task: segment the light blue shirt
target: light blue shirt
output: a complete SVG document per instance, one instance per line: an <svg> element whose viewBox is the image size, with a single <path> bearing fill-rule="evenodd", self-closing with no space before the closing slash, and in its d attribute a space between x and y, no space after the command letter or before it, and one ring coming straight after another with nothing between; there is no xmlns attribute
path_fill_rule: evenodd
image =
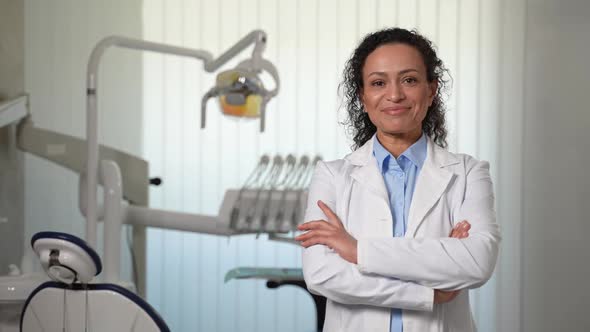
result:
<svg viewBox="0 0 590 332"><path fill-rule="evenodd" d="M427 156L427 142L426 137L423 133L419 140L412 145L397 158L392 155L381 145L376 136L374 136L374 142L373 153L376 159L387 189L389 198L389 204L394 225L393 232L393 237L403 237L406 231L407 221L411 202L417 178ZM391 332L403 332L402 309L392 309L391 318Z"/></svg>

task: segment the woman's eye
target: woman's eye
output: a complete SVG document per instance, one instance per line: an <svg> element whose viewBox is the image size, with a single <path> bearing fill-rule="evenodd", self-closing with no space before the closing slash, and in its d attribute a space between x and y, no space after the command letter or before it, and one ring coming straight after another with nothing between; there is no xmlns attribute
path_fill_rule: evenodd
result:
<svg viewBox="0 0 590 332"><path fill-rule="evenodd" d="M412 77L407 77L403 79L403 82L407 84L414 84L418 82L416 78Z"/></svg>
<svg viewBox="0 0 590 332"><path fill-rule="evenodd" d="M370 84L373 86L379 87L384 85L385 83L382 81L375 81Z"/></svg>

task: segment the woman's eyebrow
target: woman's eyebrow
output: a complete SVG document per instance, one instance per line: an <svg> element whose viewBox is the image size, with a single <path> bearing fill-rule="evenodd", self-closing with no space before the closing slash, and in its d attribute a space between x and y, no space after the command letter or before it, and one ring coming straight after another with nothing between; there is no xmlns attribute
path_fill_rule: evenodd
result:
<svg viewBox="0 0 590 332"><path fill-rule="evenodd" d="M382 71L375 71L368 74L368 77L373 76L386 77L387 75L387 73ZM407 68L409 69L405 69L398 72L397 75L402 75L410 72L414 72L418 73L420 72L416 69L412 68Z"/></svg>
<svg viewBox="0 0 590 332"><path fill-rule="evenodd" d="M372 72L368 74L369 78L371 76L379 76L384 77L388 75L384 72L378 71L374 71L376 72Z"/></svg>
<svg viewBox="0 0 590 332"><path fill-rule="evenodd" d="M399 72L398 75L402 75L407 73L410 72L418 72L416 73L420 72L418 70L413 68L408 68L410 69L406 69Z"/></svg>

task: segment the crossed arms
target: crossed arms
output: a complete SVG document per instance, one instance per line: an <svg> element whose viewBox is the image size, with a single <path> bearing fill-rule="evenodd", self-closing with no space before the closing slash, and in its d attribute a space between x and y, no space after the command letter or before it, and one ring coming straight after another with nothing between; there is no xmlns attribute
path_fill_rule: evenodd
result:
<svg viewBox="0 0 590 332"><path fill-rule="evenodd" d="M303 255L303 269L306 282L310 291L323 295L334 301L347 304L358 304L417 310L432 310L433 303L443 303L452 300L460 290L479 287L487 281L493 272L498 250L499 232L495 219L492 187L487 164L479 161L468 172L465 199L461 206L461 216L470 222L458 223L449 236L437 239L388 238L354 239L346 230L338 217L322 200L334 204L337 190L328 187L333 185L333 175L325 164L318 164L310 190L307 217L308 223L300 225L299 229L307 232L297 237L305 249ZM333 197L326 197L326 193L333 193Z"/></svg>

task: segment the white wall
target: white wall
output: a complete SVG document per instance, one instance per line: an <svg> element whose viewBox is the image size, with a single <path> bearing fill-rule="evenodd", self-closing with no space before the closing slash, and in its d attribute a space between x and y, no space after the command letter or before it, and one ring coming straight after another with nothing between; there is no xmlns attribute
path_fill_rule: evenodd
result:
<svg viewBox="0 0 590 332"><path fill-rule="evenodd" d="M9 272L8 265L13 264L19 265L23 250L22 239L24 228L24 163L22 154L17 151L15 138L16 126L12 125L0 129L0 241L2 250L0 250L0 276ZM24 94L24 6L20 1L0 0L0 102Z"/></svg>
<svg viewBox="0 0 590 332"><path fill-rule="evenodd" d="M590 329L590 319L586 312L590 293L590 288L585 286L590 270L585 262L590 246L584 237L589 230L584 207L590 200L589 179L583 167L589 162L588 151L590 117L586 103L586 87L590 85L590 73L586 64L589 57L590 3L582 0L549 0L527 1L502 1L501 37L498 50L501 62L497 100L500 107L498 115L498 177L496 182L498 215L502 228L503 239L499 264L496 272L497 288L496 317L497 331L585 331Z"/></svg>
<svg viewBox="0 0 590 332"><path fill-rule="evenodd" d="M499 259L495 274L496 282L496 316L494 321L497 331L524 331L521 326L523 295L521 291L522 271L522 226L523 206L522 159L523 153L522 136L524 101L524 82L526 7L526 0L511 1L505 0L500 2L501 16L499 21L500 33L497 50L500 61L498 76L496 101L498 106L496 135L498 144L495 172L496 202L499 222L501 226L502 240Z"/></svg>
<svg viewBox="0 0 590 332"><path fill-rule="evenodd" d="M99 1L59 0L55 1L27 0L24 4L25 30L25 74L24 81L26 91L30 96L30 109L35 126L79 137L85 137L86 71L88 59L93 46L102 38L112 34L119 34L137 38L141 37L141 1ZM141 155L141 84L142 80L141 59L139 53L116 50L108 50L103 59L99 73L99 138L100 142L122 150ZM85 226L78 210L78 176L70 171L31 155L25 153L25 221L24 242L28 243L35 232L50 230L68 232L84 237ZM128 262L127 256L123 261Z"/></svg>
<svg viewBox="0 0 590 332"><path fill-rule="evenodd" d="M554 1L541 0L527 2L526 57L524 89L523 156L523 267L522 292L524 300L523 307L523 331L590 331L590 316L587 308L590 302L590 288L587 283L590 278L590 266L588 262L590 225L587 210L590 199L590 177L587 170L590 160L590 110L588 104L588 88L590 84L590 19L590 2L581 0Z"/></svg>

